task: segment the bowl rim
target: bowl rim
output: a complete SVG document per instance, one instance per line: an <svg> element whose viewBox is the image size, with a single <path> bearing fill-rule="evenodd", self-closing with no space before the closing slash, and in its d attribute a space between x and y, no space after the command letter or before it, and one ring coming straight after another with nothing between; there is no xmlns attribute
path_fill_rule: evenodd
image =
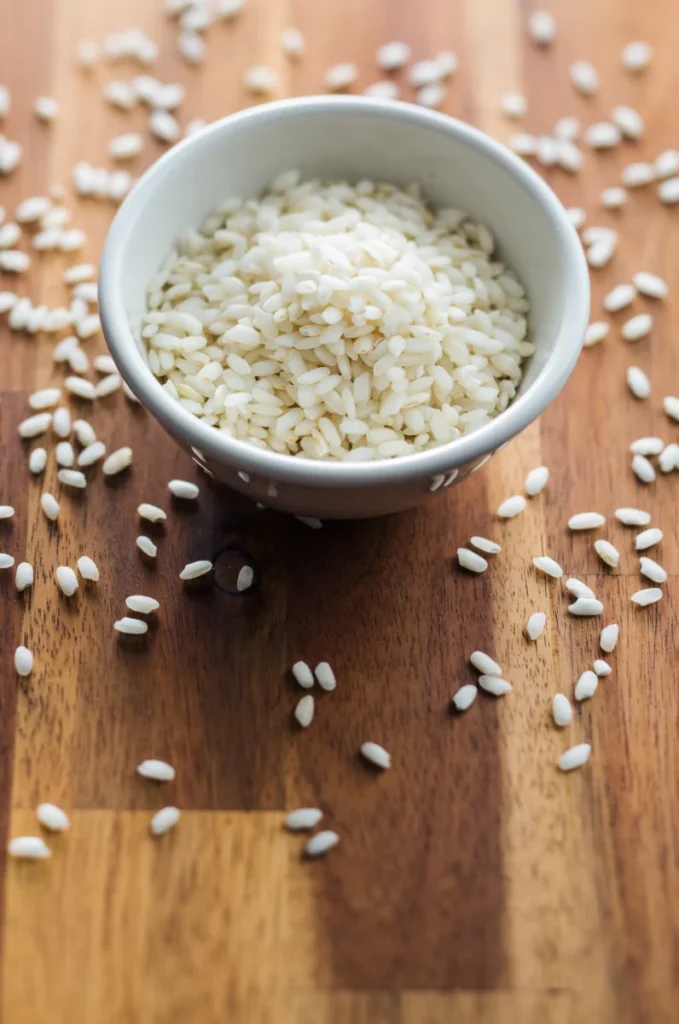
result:
<svg viewBox="0 0 679 1024"><path fill-rule="evenodd" d="M497 450L534 420L559 393L577 362L589 316L589 275L581 243L561 201L537 173L513 152L477 128L449 116L406 103L349 95L290 98L266 103L227 115L172 147L143 173L116 213L105 242L99 272L99 310L105 338L121 374L141 403L172 433L180 435L199 456L280 481L323 487L351 487L372 486L443 474ZM268 121L313 112L336 113L367 114L420 125L453 137L492 159L538 201L544 209L565 252L564 290L568 297L554 346L535 381L491 422L446 444L400 458L354 462L302 458L258 448L203 423L183 408L163 388L140 353L126 315L122 284L123 256L139 214L161 181L191 149L199 150L207 138Z"/></svg>

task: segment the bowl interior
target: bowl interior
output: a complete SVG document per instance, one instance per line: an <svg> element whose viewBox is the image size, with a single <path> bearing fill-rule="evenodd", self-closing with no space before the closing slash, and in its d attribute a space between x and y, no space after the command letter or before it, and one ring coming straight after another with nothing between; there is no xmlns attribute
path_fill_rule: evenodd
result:
<svg viewBox="0 0 679 1024"><path fill-rule="evenodd" d="M564 232L572 232L549 189L514 157L463 124L401 104L377 104L350 98L271 104L215 124L164 157L133 191L119 214L128 225L120 254L118 292L135 335L144 309L146 287L180 233L189 225L199 226L204 216L226 198L257 194L281 171L299 167L303 177L356 180L368 178L404 185L419 181L429 203L436 207L457 206L490 227L498 242L500 254L517 273L529 293L531 330L537 352L527 364L520 391L524 392L542 372L563 328L573 271L572 253L564 240ZM576 327L573 347L580 345Z"/></svg>

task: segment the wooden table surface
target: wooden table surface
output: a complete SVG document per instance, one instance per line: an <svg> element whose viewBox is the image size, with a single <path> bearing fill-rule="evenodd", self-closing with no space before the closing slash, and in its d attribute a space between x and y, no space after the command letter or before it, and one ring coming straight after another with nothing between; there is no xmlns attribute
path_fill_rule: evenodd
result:
<svg viewBox="0 0 679 1024"><path fill-rule="evenodd" d="M17 431L30 391L54 381L50 341L2 332L0 501L13 503L18 514L0 525L0 548L35 564L34 589L17 596L11 572L3 571L0 682L0 850L13 835L38 832L33 808L48 799L68 809L73 827L52 839L49 863L2 862L2 1024L211 1024L217 1022L292 1024L663 1024L679 1018L679 689L675 672L679 619L673 591L679 564L676 479L664 477L648 488L633 478L627 446L639 434L679 440L679 428L662 414L662 396L679 393L677 212L659 205L653 189L640 190L619 215L601 212L597 197L627 163L678 144L676 0L551 0L560 35L550 51L538 51L526 38L527 0L251 0L239 20L210 28L206 66L189 69L175 53L175 29L156 0L1 0L0 79L12 88L13 106L1 129L25 145L21 167L0 184L0 203L7 208L59 181L69 186L68 204L89 237L85 255L96 261L112 210L103 202L74 200L69 173L77 159L105 166L105 141L120 131L145 127L141 110L125 115L102 104L102 84L139 71L102 63L88 76L74 64L76 41L138 24L162 45L155 74L188 87L180 118L216 118L247 104L241 73L253 62L277 67L285 94L316 93L331 62L356 61L362 88L377 78L374 50L387 39L406 39L419 59L451 46L461 57L444 108L507 140L513 127L497 111L500 92L516 87L529 97L528 131L548 132L558 116L575 113L586 122L607 116L618 101L634 104L647 119L646 140L597 157L588 151L581 175L547 175L566 205L585 205L592 223L620 225L621 245L609 267L594 273L593 311L598 319L605 290L644 268L664 275L673 290L667 303L635 302L656 314L654 332L632 349L620 338L618 313L609 339L583 356L566 389L548 412L484 470L416 510L380 521L328 524L319 532L211 485L144 412L119 395L97 402L90 418L110 448L130 443L136 455L131 473L107 484L98 471L83 496L63 495L59 527L48 527L38 505L41 488L57 489L53 455L44 482L30 477ZM550 723L551 696L571 686L596 655L600 621L570 618L562 587L531 570L530 557L547 552L595 588L622 632L610 675L564 733ZM621 504L647 508L666 534L658 556L670 574L666 600L641 611L628 598L641 585L631 532L611 518ZM165 483L177 475L201 483L198 508L172 507L154 568L144 565L134 544L140 500L171 506ZM515 691L501 701L482 695L466 715L450 715L451 693L474 677L466 659L478 647L505 665ZM288 668L298 658L333 663L338 690L320 697L311 729L293 729L291 713L299 694ZM282 832L284 810L318 804L342 841L323 861L301 861L302 839ZM605 571L592 549L592 536L567 533L568 515L591 508L609 516L606 534L623 552L619 571ZM162 602L156 625L145 639L118 639L112 627L131 592L152 593ZM38 257L17 290L53 305L63 302L63 257ZM542 462L552 469L548 488L518 519L502 525L493 511ZM474 533L495 537L504 548L484 576L462 574L453 554ZM55 587L54 568L83 554L94 556L102 578L66 601ZM568 63L580 57L595 60L603 81L596 99L579 98L567 80ZM629 77L619 67L623 43L648 38L656 55L646 75ZM188 559L218 556L215 583L184 589L176 574ZM160 787L139 778L133 769L145 757L167 758L177 769L176 783ZM566 777L554 768L561 750L582 739L593 743L589 766ZM356 749L369 737L392 751L393 770L378 776L359 761ZM169 802L183 809L180 825L158 842L147 835L150 813ZM625 388L625 370L632 361L648 371L655 386L651 400L635 402ZM229 592L240 550L258 566L258 586L240 597ZM308 54L293 66L280 53L280 31L290 24L305 31ZM30 111L39 94L55 95L63 111L52 127L40 126ZM22 641L36 652L35 672L17 685L12 651ZM529 645L522 632L530 611L549 613L544 639ZM137 171L162 152L149 138Z"/></svg>

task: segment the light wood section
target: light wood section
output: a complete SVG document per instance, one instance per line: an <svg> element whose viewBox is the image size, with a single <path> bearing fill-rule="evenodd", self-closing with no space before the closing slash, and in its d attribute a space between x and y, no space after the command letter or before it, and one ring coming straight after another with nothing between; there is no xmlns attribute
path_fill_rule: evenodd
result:
<svg viewBox="0 0 679 1024"><path fill-rule="evenodd" d="M379 522L327 524L320 533L212 486L146 415L119 395L80 409L111 448L130 443L136 458L127 477L107 483L96 473L85 497L63 494L59 527L48 527L38 508L41 489L58 489L53 464L43 480L30 479L16 431L30 391L54 379L50 343L2 331L0 499L16 506L15 520L0 524L0 548L36 564L35 588L17 598L9 571L0 577L3 623L0 669L0 849L10 836L38 831L32 810L41 799L61 803L73 818L71 832L51 839L50 863L3 864L1 1022L14 1024L416 1024L675 1024L679 1002L676 950L679 896L679 694L673 672L679 628L674 593L679 564L675 479L644 488L630 473L627 446L638 435L679 436L662 411L662 395L678 392L676 211L659 206L652 188L638 191L617 215L601 211L598 196L626 164L677 145L674 97L679 89L673 0L551 0L560 34L547 52L527 40L528 5L516 0L249 0L242 17L208 31L208 64L188 69L175 53L176 29L157 0L5 0L0 37L0 79L12 88L12 110L0 127L25 146L21 167L0 185L0 205L7 208L59 181L68 187L74 223L88 232L83 258L96 260L113 210L70 195L71 167L80 158L104 166L107 139L124 130L146 130L141 109L125 116L102 103L103 84L141 69L102 63L87 75L75 63L76 42L137 24L161 44L157 76L187 86L179 119L220 117L247 104L241 75L252 62L275 66L285 95L317 93L332 62L356 61L359 90L380 77L374 51L388 39L406 39L416 60L450 47L461 56L444 108L505 140L515 128L498 110L502 90L524 90L530 103L525 128L547 133L560 115L575 113L586 123L608 117L615 103L631 103L647 118L646 140L597 156L587 152L581 175L546 174L565 204L586 206L591 223L619 226L622 241L611 265L593 275L593 316L600 318L603 293L641 268L662 274L672 289L667 303L636 302L656 316L652 335L634 347L620 341L618 313L608 340L584 354L566 389L545 415L479 473L417 510ZM564 734L550 725L550 697L571 687L596 655L599 622L571 620L559 585L533 573L529 559L544 552L595 587L622 633L611 674ZM589 508L611 514L620 504L647 507L666 535L658 556L670 573L666 600L642 611L628 602L640 582L631 531L609 519L606 534L623 553L620 571L605 571L592 550L592 536L568 534L567 516ZM484 696L461 718L449 714L451 693L474 677L466 660L475 647L497 656L515 688L502 702ZM336 693L320 695L313 727L302 733L291 727L298 692L288 668L297 659L331 661L339 678ZM281 831L283 811L302 804L319 805L342 842L324 861L304 862L303 839ZM111 626L135 591L158 596L162 606L146 640L116 638ZM63 301L62 257L38 257L17 291L52 304ZM498 524L494 510L542 462L553 472L548 489L511 523ZM504 548L486 575L472 578L454 565L455 549L475 533L496 537ZM96 558L103 577L67 601L57 593L53 570L84 553ZM160 546L156 567L144 563L134 545L140 501L153 501L171 512L165 528L145 528ZM568 65L578 57L594 60L603 79L598 97L585 101L568 84ZM648 38L656 54L647 74L631 78L620 69L620 49L632 38ZM554 769L561 750L585 737L594 745L591 765L567 778ZM216 556L220 585L181 586L177 576L184 562ZM141 780L133 769L144 757L165 757L177 767L177 783L161 787ZM224 589L235 577L233 548L256 562L260 585L240 598ZM365 769L356 752L368 737L390 748L395 767L381 776ZM184 811L176 831L154 842L147 833L150 814L168 802ZM279 48L280 31L288 24L303 29L308 47L304 60L289 64ZM633 361L653 379L653 399L636 403L627 392L624 372ZM176 475L201 483L198 507L170 501L165 483ZM36 671L17 686L11 655L20 641L36 650ZM63 113L50 128L36 123L31 106L39 94L55 95ZM524 640L525 621L538 608L549 613L546 634L536 645ZM164 149L148 137L136 174Z"/></svg>

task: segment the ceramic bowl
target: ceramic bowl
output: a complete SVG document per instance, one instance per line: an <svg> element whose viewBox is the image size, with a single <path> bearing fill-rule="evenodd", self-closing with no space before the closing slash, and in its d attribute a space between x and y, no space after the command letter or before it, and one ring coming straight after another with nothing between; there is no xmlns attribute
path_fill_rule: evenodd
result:
<svg viewBox="0 0 679 1024"><path fill-rule="evenodd" d="M348 96L323 96L268 103L228 116L172 148L145 173L119 209L106 240L99 276L100 313L111 354L130 388L167 431L209 473L254 500L300 515L327 518L360 518L393 512L413 505L475 471L546 408L563 386L577 360L589 315L589 280L582 247L561 203L539 176L506 148L467 124L411 104ZM503 259L515 270L527 290L530 303L530 337L537 351L527 362L519 392L510 406L490 423L446 445L406 457L362 463L302 459L255 448L202 423L173 400L148 368L138 334L148 284L177 238L188 226L199 226L206 215L227 197L256 195L280 172L295 167L306 177L384 180L404 186L417 180L432 207L459 207L491 228Z"/></svg>

